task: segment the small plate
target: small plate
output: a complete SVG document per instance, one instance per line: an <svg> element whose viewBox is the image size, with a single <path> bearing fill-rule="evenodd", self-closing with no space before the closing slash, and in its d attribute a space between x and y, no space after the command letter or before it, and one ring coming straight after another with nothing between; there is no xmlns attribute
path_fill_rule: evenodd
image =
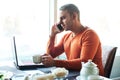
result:
<svg viewBox="0 0 120 80"><path fill-rule="evenodd" d="M80 80L80 76L78 76L77 75L76 80Z"/></svg>
<svg viewBox="0 0 120 80"><path fill-rule="evenodd" d="M14 74L13 72L8 71L4 70L0 70L0 75L3 76L4 80L7 80L11 78ZM0 78L0 80L1 80L1 79Z"/></svg>

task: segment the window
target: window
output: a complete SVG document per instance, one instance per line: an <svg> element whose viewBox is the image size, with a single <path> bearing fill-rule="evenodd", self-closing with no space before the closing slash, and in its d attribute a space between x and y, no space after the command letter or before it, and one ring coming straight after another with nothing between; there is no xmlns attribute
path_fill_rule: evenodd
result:
<svg viewBox="0 0 120 80"><path fill-rule="evenodd" d="M42 51L45 51L46 43L48 39L49 33L49 15L49 0L42 0L44 1L36 0L0 0L0 56L0 60L5 60L5 59L9 60L12 59L12 55L13 56L11 44L12 36L23 36L27 39L34 39L32 40L27 40L28 42L31 41L33 42L34 46L36 46L36 51L37 49L39 54L41 50ZM39 51L38 49L38 45L39 43ZM38 44L37 43L36 41L38 41Z"/></svg>
<svg viewBox="0 0 120 80"><path fill-rule="evenodd" d="M120 5L119 4L119 0L68 0L60 1L62 0L57 0L57 9L58 11L57 12L59 16L59 9L62 5L72 3L78 6L78 7L80 11L80 17L82 24L87 26L95 30L98 34L101 40L102 44L107 45L120 46L120 37L116 36L120 33L119 29L120 31L120 14L119 16L120 12L120 8L119 10Z"/></svg>
<svg viewBox="0 0 120 80"><path fill-rule="evenodd" d="M91 28L96 31L100 38L101 39L101 43L104 45L116 46L120 46L120 37L118 37L119 32L120 33L119 29L120 31L120 14L119 16L120 12L120 8L119 10L120 5L119 4L119 0L64 0L60 1L62 0L57 0L57 17L58 15L57 19L59 16L59 9L62 5L71 3L77 5L80 11L80 19L82 24ZM64 34L60 34L58 37L58 40L60 40L62 35ZM64 54L63 56L60 56L60 58L64 58Z"/></svg>

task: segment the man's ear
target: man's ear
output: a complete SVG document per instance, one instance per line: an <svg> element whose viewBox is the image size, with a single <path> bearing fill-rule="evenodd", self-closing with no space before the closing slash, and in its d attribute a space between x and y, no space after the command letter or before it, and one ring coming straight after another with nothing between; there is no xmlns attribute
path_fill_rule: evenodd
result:
<svg viewBox="0 0 120 80"><path fill-rule="evenodd" d="M75 12L72 14L72 18L75 19L77 18L77 14Z"/></svg>

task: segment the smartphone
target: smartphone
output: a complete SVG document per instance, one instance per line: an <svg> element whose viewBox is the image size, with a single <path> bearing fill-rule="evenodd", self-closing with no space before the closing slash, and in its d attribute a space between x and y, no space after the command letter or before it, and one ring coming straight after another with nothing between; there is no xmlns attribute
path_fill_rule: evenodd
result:
<svg viewBox="0 0 120 80"><path fill-rule="evenodd" d="M63 31L65 29L60 25L62 24L58 24L57 27L60 31Z"/></svg>

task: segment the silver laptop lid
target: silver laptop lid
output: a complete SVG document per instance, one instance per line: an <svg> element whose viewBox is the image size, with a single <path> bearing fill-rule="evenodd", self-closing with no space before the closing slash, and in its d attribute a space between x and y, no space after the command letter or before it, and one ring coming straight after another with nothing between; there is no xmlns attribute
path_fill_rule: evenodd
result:
<svg viewBox="0 0 120 80"><path fill-rule="evenodd" d="M26 40L25 39L21 39L17 37L17 39L14 35L13 37L13 40L14 44L13 42L14 46L14 58L16 59L14 59L17 66L28 65L40 65L42 64L37 64L33 63L32 56L35 54L39 54L34 52L36 51L33 50L29 44L31 43L26 42Z"/></svg>

